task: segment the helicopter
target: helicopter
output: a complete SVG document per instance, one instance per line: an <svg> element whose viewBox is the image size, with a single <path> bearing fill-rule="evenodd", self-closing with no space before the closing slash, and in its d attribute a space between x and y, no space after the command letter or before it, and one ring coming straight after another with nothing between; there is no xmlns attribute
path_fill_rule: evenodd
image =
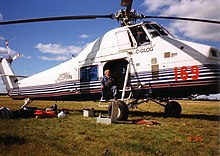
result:
<svg viewBox="0 0 220 156"><path fill-rule="evenodd" d="M99 100L99 106L102 106L103 100L101 96L101 85L100 80L107 68L111 71L111 75L115 80L119 93L117 101L113 99L111 104L107 104L110 114L113 102L119 104L118 120L127 120L129 113L129 108L133 108L142 103L148 102L150 100L164 107L165 109L165 114L172 116L179 116L182 110L181 105L172 99L194 97L194 95L206 95L219 93L220 63L220 53L217 48L207 45L181 40L176 38L160 24L153 21L145 21L137 23L137 20L152 18L168 19L209 23L214 24L220 24L220 21L193 18L158 16L147 16L142 14L138 14L132 7L133 0L121 0L121 6L126 8L114 14L102 15L91 15L69 16L38 18L7 21L0 21L0 25L20 24L27 23L66 20L97 19L101 18L115 19L120 23L120 27L111 30L107 32L101 37L89 44L75 57L59 65L28 77L15 75L11 67L11 63L20 56L18 55L13 57L9 55L9 58L0 58L0 73L9 96L13 99L26 99L23 107L34 100L73 101L81 100L79 101Z"/></svg>

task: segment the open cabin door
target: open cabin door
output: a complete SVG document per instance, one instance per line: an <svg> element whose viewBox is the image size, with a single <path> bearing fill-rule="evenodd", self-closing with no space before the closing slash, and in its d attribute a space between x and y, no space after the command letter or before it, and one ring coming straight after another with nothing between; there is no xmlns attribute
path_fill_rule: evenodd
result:
<svg viewBox="0 0 220 156"><path fill-rule="evenodd" d="M105 64L103 70L103 72L108 69L110 70L110 73L113 79L115 80L118 90L122 90L123 88L126 72L128 61L124 59L120 60L110 61Z"/></svg>

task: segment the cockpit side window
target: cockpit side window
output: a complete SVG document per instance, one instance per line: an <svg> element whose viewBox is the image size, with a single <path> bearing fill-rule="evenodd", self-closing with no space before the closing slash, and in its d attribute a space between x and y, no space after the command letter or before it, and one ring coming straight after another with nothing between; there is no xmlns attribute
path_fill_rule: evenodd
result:
<svg viewBox="0 0 220 156"><path fill-rule="evenodd" d="M132 33L132 34L134 37L138 45L139 46L145 44L149 44L150 42L150 41L147 35L144 30L141 26L134 26L136 27L131 27L130 30Z"/></svg>
<svg viewBox="0 0 220 156"><path fill-rule="evenodd" d="M145 24L145 28L146 27L149 34L150 34L151 38L154 38L161 35L149 24Z"/></svg>
<svg viewBox="0 0 220 156"><path fill-rule="evenodd" d="M156 24L151 24L151 26L157 30L161 35L168 35L161 27Z"/></svg>

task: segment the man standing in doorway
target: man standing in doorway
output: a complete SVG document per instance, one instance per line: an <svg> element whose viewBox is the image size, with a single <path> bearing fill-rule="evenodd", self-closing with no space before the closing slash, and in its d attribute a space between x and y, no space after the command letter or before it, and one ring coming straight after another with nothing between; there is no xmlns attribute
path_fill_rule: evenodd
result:
<svg viewBox="0 0 220 156"><path fill-rule="evenodd" d="M114 99L117 99L117 85L116 87L114 79L111 77L110 73L110 71L108 68L106 71L105 69L105 74L101 80L101 90L102 98L105 99L110 99L110 94L108 93L112 93Z"/></svg>

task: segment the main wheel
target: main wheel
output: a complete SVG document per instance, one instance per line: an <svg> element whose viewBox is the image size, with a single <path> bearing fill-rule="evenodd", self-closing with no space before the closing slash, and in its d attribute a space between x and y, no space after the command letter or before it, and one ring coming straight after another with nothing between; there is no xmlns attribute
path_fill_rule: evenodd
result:
<svg viewBox="0 0 220 156"><path fill-rule="evenodd" d="M117 120L122 121L126 121L128 119L129 111L127 106L123 101L117 100L112 103L114 104L116 102L118 105L118 111ZM110 104L108 108L108 115L111 116L112 108L112 104Z"/></svg>
<svg viewBox="0 0 220 156"><path fill-rule="evenodd" d="M165 107L165 115L167 116L176 117L180 117L182 109L180 104L178 102L174 101L171 101L167 103Z"/></svg>

